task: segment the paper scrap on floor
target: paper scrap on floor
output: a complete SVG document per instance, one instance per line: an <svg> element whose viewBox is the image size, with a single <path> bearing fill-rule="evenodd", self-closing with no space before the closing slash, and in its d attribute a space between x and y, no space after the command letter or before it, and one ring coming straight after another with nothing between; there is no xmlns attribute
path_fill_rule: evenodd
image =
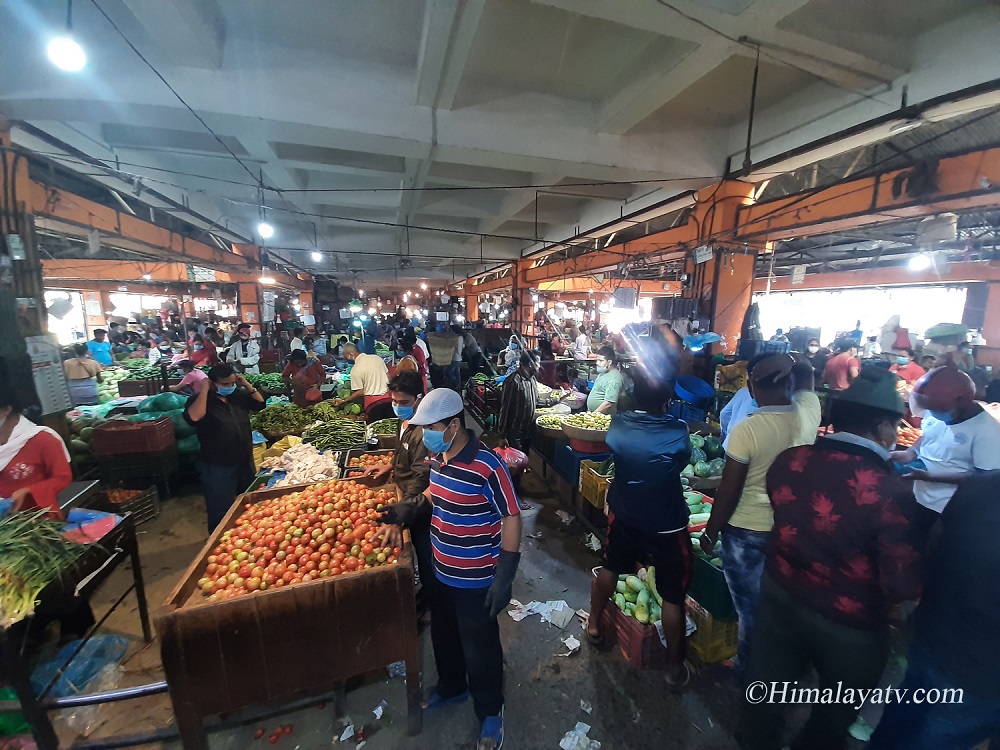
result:
<svg viewBox="0 0 1000 750"><path fill-rule="evenodd" d="M569 608L568 604L563 600L552 600L544 602L532 601L525 605L516 600L511 600L513 607L508 613L515 622L520 622L530 615L539 614L542 622L549 622L563 629L575 616L575 611Z"/></svg>

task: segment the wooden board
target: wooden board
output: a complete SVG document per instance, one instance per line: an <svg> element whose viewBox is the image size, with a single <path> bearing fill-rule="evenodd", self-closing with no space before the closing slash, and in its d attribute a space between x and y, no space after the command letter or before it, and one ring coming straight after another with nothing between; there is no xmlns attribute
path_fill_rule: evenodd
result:
<svg viewBox="0 0 1000 750"><path fill-rule="evenodd" d="M398 661L406 661L410 733L420 731L420 650L416 627L413 551L407 535L398 563L244 595L238 598L186 607L205 569L207 559L225 531L233 527L246 505L304 489L307 484L242 494L193 561L157 613L156 620L165 675L185 750L205 750L208 746L202 726L203 718L264 703L279 704L305 697L332 693L343 680Z"/></svg>

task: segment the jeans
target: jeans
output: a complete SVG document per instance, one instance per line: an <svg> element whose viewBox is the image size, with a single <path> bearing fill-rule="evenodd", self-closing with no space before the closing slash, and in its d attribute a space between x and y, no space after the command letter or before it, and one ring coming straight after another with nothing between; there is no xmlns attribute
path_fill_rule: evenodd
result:
<svg viewBox="0 0 1000 750"><path fill-rule="evenodd" d="M889 653L888 628L869 630L852 627L836 622L807 607L765 576L763 581L752 648L744 679L748 685L778 683L777 691L812 687L803 679L813 666L819 674L819 691L830 689L834 695L840 682L843 689L867 690L877 687ZM795 750L843 750L849 729L857 713L858 701L836 703L813 701L808 721L790 746ZM783 742L785 705L779 701L782 694L774 692L775 701L755 704L743 700L739 738L743 750L778 750L789 743Z"/></svg>
<svg viewBox="0 0 1000 750"><path fill-rule="evenodd" d="M450 698L467 690L471 692L477 717L482 722L486 717L499 715L504 704L503 687L503 656L497 618L490 617L484 601L489 588L461 589L437 581L432 591L431 635L438 677L437 693L443 698Z"/></svg>
<svg viewBox="0 0 1000 750"><path fill-rule="evenodd" d="M868 746L867 750L969 750L984 740L1000 736L1000 700L984 698L965 690L961 695L961 702L945 703L943 698L939 703L892 703L886 706L881 720ZM911 696L916 689L934 689L943 690L960 688L946 673L936 667L928 653L916 642L911 649L908 670L900 689L908 689Z"/></svg>
<svg viewBox="0 0 1000 750"><path fill-rule="evenodd" d="M205 498L209 533L211 533L222 520L235 501L237 496L245 491L253 480L255 473L253 463L249 460L243 464L226 465L201 462L199 468Z"/></svg>
<svg viewBox="0 0 1000 750"><path fill-rule="evenodd" d="M461 392L461 362L452 362L450 365L444 368L444 375L445 385L455 391Z"/></svg>
<svg viewBox="0 0 1000 750"><path fill-rule="evenodd" d="M760 584L764 569L770 532L754 531L726 525L721 534L721 555L724 575L738 615L738 640L737 673L741 676L745 671L749 660L755 617L760 598Z"/></svg>

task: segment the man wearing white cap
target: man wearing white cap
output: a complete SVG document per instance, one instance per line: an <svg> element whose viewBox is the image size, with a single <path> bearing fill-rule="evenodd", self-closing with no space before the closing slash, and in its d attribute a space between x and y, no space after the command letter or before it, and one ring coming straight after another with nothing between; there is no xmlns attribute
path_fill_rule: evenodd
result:
<svg viewBox="0 0 1000 750"><path fill-rule="evenodd" d="M513 484L503 461L465 428L463 398L453 390L442 388L433 390L422 400L409 424L423 427L423 443L431 454L430 487L424 492L433 505L431 533L435 572L440 585L433 588L431 632L439 683L429 692L424 705L428 708L462 702L472 695L476 713L482 725L478 750L498 750L503 745L503 657L497 618L511 600L513 582L520 556L521 518Z"/></svg>

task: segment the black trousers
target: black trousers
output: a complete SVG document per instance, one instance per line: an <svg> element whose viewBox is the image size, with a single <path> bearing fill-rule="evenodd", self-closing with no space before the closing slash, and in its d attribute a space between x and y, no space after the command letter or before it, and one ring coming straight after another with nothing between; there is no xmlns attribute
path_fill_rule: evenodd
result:
<svg viewBox="0 0 1000 750"><path fill-rule="evenodd" d="M807 687L803 680L811 665L819 674L819 690L831 689L835 695L840 682L843 689L870 689L876 687L883 672L889 652L888 627L872 630L850 627L829 619L796 600L765 575L745 679L747 686L756 683L787 685L788 689ZM792 750L843 750L849 728L857 714L856 704L814 702L806 725L791 744ZM780 702L780 693L770 693L777 698L773 703L767 700L755 705L744 699L739 736L740 746L746 750L778 750L789 743L783 742L785 705Z"/></svg>
<svg viewBox="0 0 1000 750"><path fill-rule="evenodd" d="M503 656L497 618L490 617L484 603L488 588L459 589L438 581L431 591L432 603L431 635L438 676L438 693L444 698L454 697L467 689L471 692L477 717L482 721L487 717L499 715L504 702L503 691Z"/></svg>

